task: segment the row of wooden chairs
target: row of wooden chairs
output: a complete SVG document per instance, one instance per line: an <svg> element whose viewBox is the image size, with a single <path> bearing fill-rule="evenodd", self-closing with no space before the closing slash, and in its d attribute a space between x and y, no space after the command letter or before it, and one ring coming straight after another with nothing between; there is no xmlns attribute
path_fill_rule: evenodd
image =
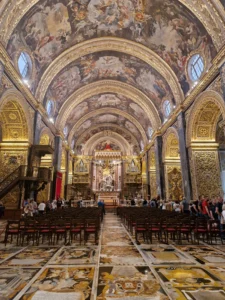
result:
<svg viewBox="0 0 225 300"><path fill-rule="evenodd" d="M154 236L160 241L168 244L169 238L181 244L184 239L199 244L200 239L204 242L213 243L214 238L216 243L218 237L223 245L223 236L224 232L220 230L220 222L217 220L208 220L204 218L193 216L188 216L187 214L183 214L151 208L121 208L118 213L128 230L133 234L133 230L135 229L135 238L138 243L138 235L142 234L144 241L152 243L153 237Z"/></svg>
<svg viewBox="0 0 225 300"><path fill-rule="evenodd" d="M10 236L12 242L13 237L16 237L17 243L23 245L24 243L24 239L27 238L27 244L30 239L39 246L41 240L43 245L44 239L47 238L49 244L54 244L63 238L65 244L70 243L76 238L78 237L81 245L82 240L86 243L90 235L94 235L96 245L97 244L102 216L101 210L97 209L93 210L92 209L84 211L80 210L78 212L75 208L70 215L69 211L65 212L54 212L47 215L36 216L32 217L27 217L17 221L8 221L6 228L5 235L5 246L7 243Z"/></svg>

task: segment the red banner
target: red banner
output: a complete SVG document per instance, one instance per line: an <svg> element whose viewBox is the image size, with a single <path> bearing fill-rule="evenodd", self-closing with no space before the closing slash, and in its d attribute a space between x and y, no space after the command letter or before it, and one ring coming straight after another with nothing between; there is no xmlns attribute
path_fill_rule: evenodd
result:
<svg viewBox="0 0 225 300"><path fill-rule="evenodd" d="M60 172L56 172L56 176L55 189L55 199L59 200L57 199L60 197L62 186L62 173Z"/></svg>

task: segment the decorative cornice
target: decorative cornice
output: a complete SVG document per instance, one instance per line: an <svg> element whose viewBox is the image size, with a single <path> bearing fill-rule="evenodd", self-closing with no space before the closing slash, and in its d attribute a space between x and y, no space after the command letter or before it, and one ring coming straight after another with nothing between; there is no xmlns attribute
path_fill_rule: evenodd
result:
<svg viewBox="0 0 225 300"><path fill-rule="evenodd" d="M105 81L100 81L96 84L95 82L85 86L79 89L71 95L63 105L59 112L56 122L56 127L62 130L63 129L70 114L73 109L79 104L83 101L93 96L104 93L114 93L122 95L132 100L136 103L142 107L147 114L151 124L154 130L155 130L160 126L161 122L158 112L153 102L143 93L139 90L128 84L116 81L110 80L103 80Z"/></svg>

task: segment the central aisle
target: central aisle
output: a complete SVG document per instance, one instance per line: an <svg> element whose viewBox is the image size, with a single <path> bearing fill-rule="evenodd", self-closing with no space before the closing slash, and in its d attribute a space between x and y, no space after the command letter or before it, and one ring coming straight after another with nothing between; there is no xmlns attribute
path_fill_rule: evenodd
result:
<svg viewBox="0 0 225 300"><path fill-rule="evenodd" d="M97 292L97 300L108 300L110 299L115 300L119 299L128 300L155 299L169 299L160 284L151 271L141 252L121 222L120 218L112 214L106 214L104 219L100 242L101 243L98 273Z"/></svg>

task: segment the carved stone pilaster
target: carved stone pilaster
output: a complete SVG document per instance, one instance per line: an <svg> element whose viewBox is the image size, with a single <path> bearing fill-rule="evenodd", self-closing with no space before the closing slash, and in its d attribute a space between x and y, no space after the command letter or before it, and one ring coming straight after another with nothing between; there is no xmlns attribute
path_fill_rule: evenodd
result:
<svg viewBox="0 0 225 300"><path fill-rule="evenodd" d="M225 63L220 67L221 81L221 86L223 94L223 98L225 102Z"/></svg>
<svg viewBox="0 0 225 300"><path fill-rule="evenodd" d="M162 138L161 136L157 136L155 140L155 154L156 172L157 191L157 192L159 196L163 199L165 195L164 189L165 185L164 174L164 168L162 158L162 148L163 150L162 143Z"/></svg>
<svg viewBox="0 0 225 300"><path fill-rule="evenodd" d="M34 117L34 138L33 136L34 140L33 141L34 145L38 145L40 140L41 123L42 119L41 114L37 111L36 110Z"/></svg>
<svg viewBox="0 0 225 300"><path fill-rule="evenodd" d="M2 84L2 79L4 72L4 66L2 62L0 60L0 88Z"/></svg>
<svg viewBox="0 0 225 300"><path fill-rule="evenodd" d="M184 114L181 112L178 117L178 126L179 144L180 154L181 166L182 174L183 190L185 198L189 201L192 199L191 176L190 178L190 167L189 162L188 151L186 147L186 142L185 131L186 133L185 125L186 127Z"/></svg>

